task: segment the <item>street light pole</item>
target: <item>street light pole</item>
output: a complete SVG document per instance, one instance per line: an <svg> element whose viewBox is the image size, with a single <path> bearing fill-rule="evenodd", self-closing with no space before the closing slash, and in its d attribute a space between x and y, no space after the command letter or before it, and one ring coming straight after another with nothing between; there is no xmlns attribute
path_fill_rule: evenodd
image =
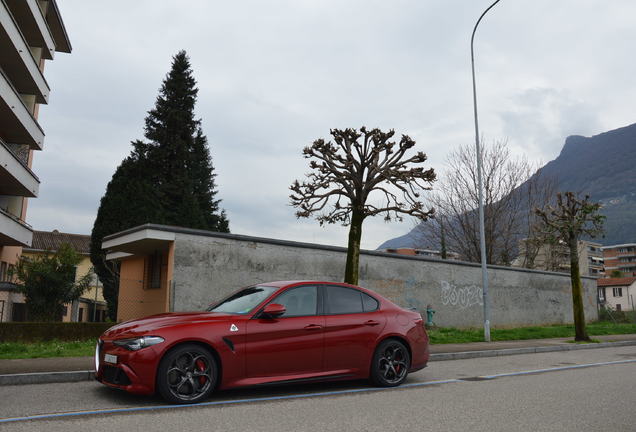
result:
<svg viewBox="0 0 636 432"><path fill-rule="evenodd" d="M482 169L482 156L480 143L477 106L474 53L474 39L477 28L482 19L488 11L496 5L500 0L496 0L481 14L474 27L471 38L471 58L474 112L475 134L475 139L477 162L478 188L479 211L480 244L481 258L482 280L483 304L484 326L484 340L490 343L490 301L488 291L488 279L486 255L485 234L484 209L483 196Z"/></svg>

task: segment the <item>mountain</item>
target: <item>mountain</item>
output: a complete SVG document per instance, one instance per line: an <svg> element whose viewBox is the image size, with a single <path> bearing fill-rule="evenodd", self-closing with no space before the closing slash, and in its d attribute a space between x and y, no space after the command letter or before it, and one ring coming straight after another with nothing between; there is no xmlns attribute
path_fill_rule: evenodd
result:
<svg viewBox="0 0 636 432"><path fill-rule="evenodd" d="M604 237L594 239L605 245L628 243L636 243L636 124L624 127L589 137L575 135L567 138L559 156L541 168L542 174L555 179L559 191L571 191L589 194L593 200L603 203L602 213L606 216ZM405 235L385 241L378 249L403 247L414 247L418 245L417 235L413 230Z"/></svg>

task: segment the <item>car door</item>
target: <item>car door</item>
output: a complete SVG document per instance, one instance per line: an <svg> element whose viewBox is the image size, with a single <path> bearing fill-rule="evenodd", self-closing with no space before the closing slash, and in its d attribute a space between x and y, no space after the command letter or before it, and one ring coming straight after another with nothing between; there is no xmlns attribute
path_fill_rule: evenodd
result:
<svg viewBox="0 0 636 432"><path fill-rule="evenodd" d="M371 296L359 290L349 287L330 285L324 285L323 290L323 299L325 319L325 371L350 371L355 372L368 370L375 347L376 342L386 323L384 315L379 309L379 302Z"/></svg>
<svg viewBox="0 0 636 432"><path fill-rule="evenodd" d="M287 311L279 318L254 318L248 321L247 325L246 346L246 371L248 377L260 377L292 375L297 375L323 371L324 331L324 318L320 313L321 305L318 300L318 287L314 285L304 285L288 289L269 302L284 305Z"/></svg>

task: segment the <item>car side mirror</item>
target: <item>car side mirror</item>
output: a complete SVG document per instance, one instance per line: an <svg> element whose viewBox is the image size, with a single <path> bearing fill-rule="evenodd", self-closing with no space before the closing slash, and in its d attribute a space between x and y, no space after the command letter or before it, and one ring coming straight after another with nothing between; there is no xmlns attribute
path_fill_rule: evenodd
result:
<svg viewBox="0 0 636 432"><path fill-rule="evenodd" d="M271 318L271 319L279 317L284 314L286 311L286 307L280 304L273 303L266 306L265 307L261 315L264 318Z"/></svg>

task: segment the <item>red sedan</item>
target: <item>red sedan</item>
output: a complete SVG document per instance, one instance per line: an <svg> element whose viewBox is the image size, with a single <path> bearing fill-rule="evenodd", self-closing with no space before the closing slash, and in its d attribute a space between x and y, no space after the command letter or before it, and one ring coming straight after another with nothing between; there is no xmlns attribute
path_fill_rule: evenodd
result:
<svg viewBox="0 0 636 432"><path fill-rule="evenodd" d="M404 382L408 373L424 368L429 358L428 337L420 314L400 307L370 290L342 283L303 281L283 281L255 285L240 290L208 308L206 312L167 313L121 323L107 330L99 339L95 354L97 380L104 384L134 393L151 394L157 391L168 401L179 403L194 403L205 399L213 390L266 384L304 382L322 380L369 379L377 386L397 386Z"/></svg>

